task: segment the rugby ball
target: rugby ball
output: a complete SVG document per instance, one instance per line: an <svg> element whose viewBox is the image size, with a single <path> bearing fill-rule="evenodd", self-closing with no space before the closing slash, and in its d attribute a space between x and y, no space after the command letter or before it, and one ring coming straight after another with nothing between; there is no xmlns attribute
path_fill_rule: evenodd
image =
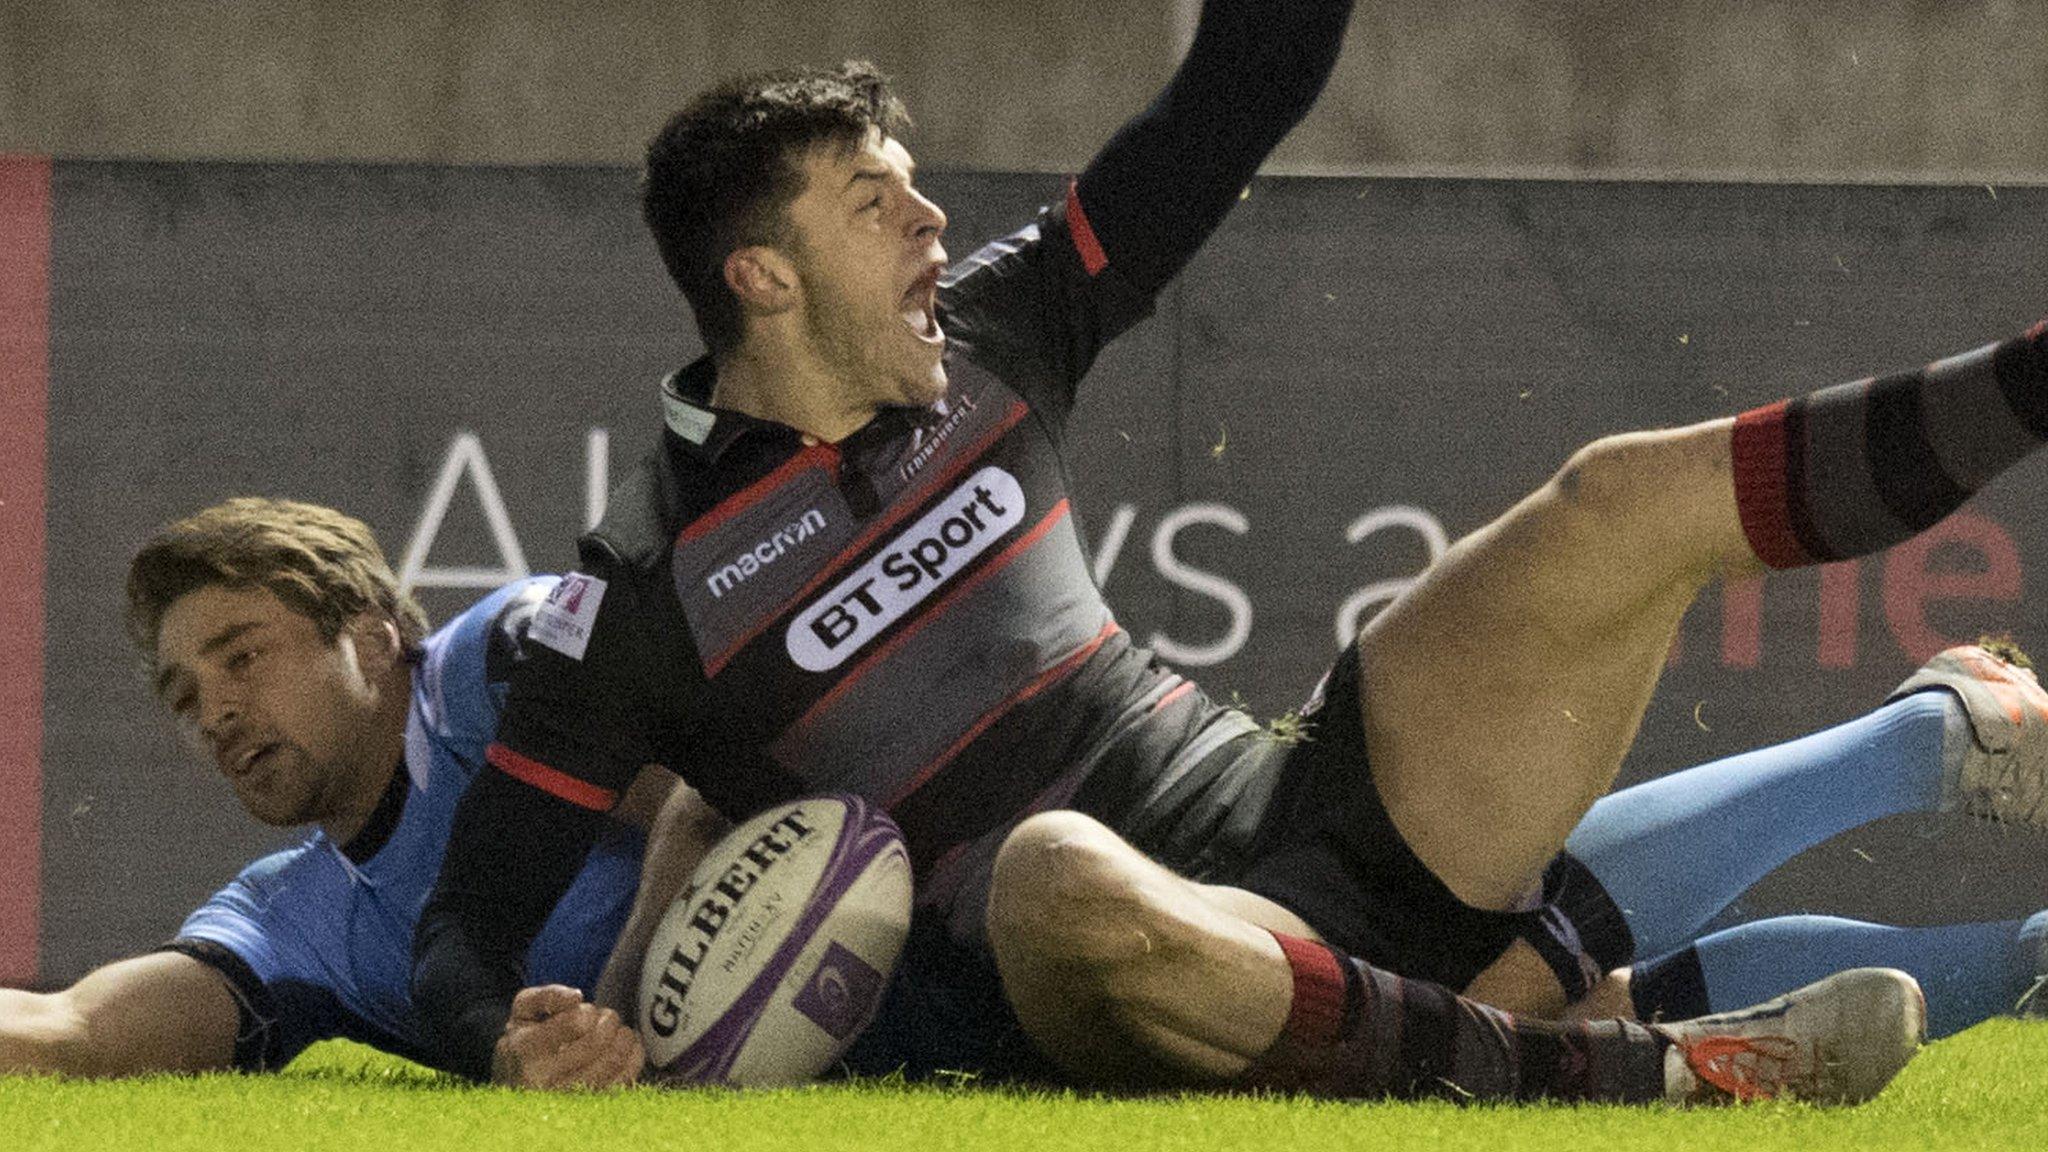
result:
<svg viewBox="0 0 2048 1152"><path fill-rule="evenodd" d="M778 805L742 823L710 850L657 927L644 963L637 1002L639 1027L652 1078L672 1082L757 1086L791 1084L815 1078L841 1056L874 1015L907 936L911 905L911 866L899 831L887 815L852 795L832 795Z"/></svg>

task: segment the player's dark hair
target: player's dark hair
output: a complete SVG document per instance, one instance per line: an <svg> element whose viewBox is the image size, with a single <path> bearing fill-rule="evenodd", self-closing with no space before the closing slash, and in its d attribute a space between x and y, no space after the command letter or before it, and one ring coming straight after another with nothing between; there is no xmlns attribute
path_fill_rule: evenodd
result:
<svg viewBox="0 0 2048 1152"><path fill-rule="evenodd" d="M286 500L240 496L165 525L150 537L132 560L127 582L127 628L131 640L147 661L154 663L162 617L179 598L207 586L268 589L290 608L313 621L324 639L331 643L350 621L365 612L381 613L396 626L407 659L416 659L428 629L426 614L400 587L369 527L361 521L328 507Z"/></svg>
<svg viewBox="0 0 2048 1152"><path fill-rule="evenodd" d="M736 347L742 335L741 308L722 274L726 257L744 246L787 242L785 208L803 189L802 157L817 146L856 150L872 128L894 138L909 128L908 114L882 74L866 61L849 61L836 68L776 71L734 79L700 94L673 116L648 146L641 188L643 214L670 274L692 308L707 349L718 357Z"/></svg>

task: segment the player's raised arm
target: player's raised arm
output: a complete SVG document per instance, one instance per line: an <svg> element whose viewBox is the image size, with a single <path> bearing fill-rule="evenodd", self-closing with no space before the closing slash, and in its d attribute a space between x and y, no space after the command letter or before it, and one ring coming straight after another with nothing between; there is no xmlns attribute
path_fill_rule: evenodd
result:
<svg viewBox="0 0 2048 1152"><path fill-rule="evenodd" d="M1353 6L1350 0L1205 0L1191 48L1173 77L1151 105L1122 127L1079 176L1067 211L1085 262L1117 269L1128 283L1149 295L1177 274L1225 215L1264 160L1314 104L1335 65Z"/></svg>
<svg viewBox="0 0 2048 1152"><path fill-rule="evenodd" d="M1189 52L1158 97L1118 130L1070 186L1064 204L1027 229L989 245L950 271L942 286L948 333L961 338L971 358L997 371L1053 425L1063 424L1079 384L1103 346L1149 314L1158 293L1179 273L1226 215L1261 164L1313 105L1333 69L1352 10L1351 0L1206 0Z"/></svg>
<svg viewBox="0 0 2048 1152"><path fill-rule="evenodd" d="M92 1077L226 1070L235 1065L239 1015L235 996L219 972L191 956L166 952L119 961L94 971L66 990L45 994L0 989L0 1074L40 1073Z"/></svg>

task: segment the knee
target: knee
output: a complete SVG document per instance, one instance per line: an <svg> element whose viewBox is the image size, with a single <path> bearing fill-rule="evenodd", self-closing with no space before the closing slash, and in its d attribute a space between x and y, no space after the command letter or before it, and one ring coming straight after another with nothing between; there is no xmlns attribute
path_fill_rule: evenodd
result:
<svg viewBox="0 0 2048 1152"><path fill-rule="evenodd" d="M1667 455L1653 434L1631 433L1603 436L1579 448L1556 473L1550 485L1557 497L1568 506L1600 514L1633 507L1661 487L1664 480L1657 469L1668 466Z"/></svg>
<svg viewBox="0 0 2048 1152"><path fill-rule="evenodd" d="M1087 980L1099 991L1109 989L1123 977L1166 957L1182 932L1155 866L1103 824L1075 812L1048 812L1024 820L1005 841L996 860L988 911L988 930L999 959L1055 965Z"/></svg>
<svg viewBox="0 0 2048 1152"><path fill-rule="evenodd" d="M1569 504L1600 512L1644 510L1655 506L1661 496L1684 498L1712 488L1711 480L1728 475L1730 466L1724 421L1683 428L1613 434L1591 441L1573 454L1553 478L1551 486L1557 496Z"/></svg>
<svg viewBox="0 0 2048 1152"><path fill-rule="evenodd" d="M1580 448L1558 471L1543 491L1552 507L1588 532L1607 537L1625 531L1647 544L1661 544L1669 559L1717 547L1728 508L1732 506L1732 469L1725 421L1679 429L1607 435Z"/></svg>

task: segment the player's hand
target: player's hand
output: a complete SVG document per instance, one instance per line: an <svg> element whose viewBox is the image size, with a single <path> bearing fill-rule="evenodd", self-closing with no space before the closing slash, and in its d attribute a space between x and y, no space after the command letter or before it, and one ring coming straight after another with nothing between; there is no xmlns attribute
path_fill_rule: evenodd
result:
<svg viewBox="0 0 2048 1152"><path fill-rule="evenodd" d="M588 1003L577 989L558 985L523 988L514 998L510 1017L493 1053L493 1081L500 1084L547 1089L600 1088L631 1083L638 1079L645 1062L644 1050L636 1033L621 1020L615 1011Z"/></svg>

